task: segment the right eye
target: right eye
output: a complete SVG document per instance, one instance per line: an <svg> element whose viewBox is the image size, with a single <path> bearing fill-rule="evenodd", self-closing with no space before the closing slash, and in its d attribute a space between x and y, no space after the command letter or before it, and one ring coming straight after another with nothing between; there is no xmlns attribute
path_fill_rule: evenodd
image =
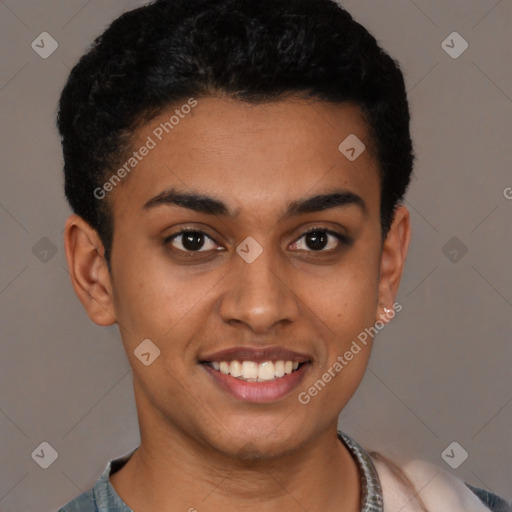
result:
<svg viewBox="0 0 512 512"><path fill-rule="evenodd" d="M164 245L171 245L173 249L187 253L204 252L215 250L219 250L219 247L212 238L203 232L195 229L186 229L167 237L164 241ZM203 249L204 246L207 241L211 242L209 248Z"/></svg>

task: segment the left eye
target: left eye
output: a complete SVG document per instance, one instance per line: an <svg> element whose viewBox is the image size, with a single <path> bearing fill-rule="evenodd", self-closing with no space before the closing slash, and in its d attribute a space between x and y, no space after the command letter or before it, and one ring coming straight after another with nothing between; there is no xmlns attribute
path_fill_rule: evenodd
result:
<svg viewBox="0 0 512 512"><path fill-rule="evenodd" d="M297 241L293 243L294 248L301 250L307 250L315 252L320 252L326 250L334 250L339 247L339 245L349 245L349 240L344 236L335 232L325 229L314 228L303 234Z"/></svg>

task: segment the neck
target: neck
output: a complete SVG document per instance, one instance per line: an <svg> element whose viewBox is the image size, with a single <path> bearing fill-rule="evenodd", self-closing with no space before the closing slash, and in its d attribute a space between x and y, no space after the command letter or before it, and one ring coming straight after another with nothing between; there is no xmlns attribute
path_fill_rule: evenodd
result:
<svg viewBox="0 0 512 512"><path fill-rule="evenodd" d="M143 511L179 510L204 512L222 509L233 510L268 512L287 510L318 512L337 511L356 512L360 510L360 484L358 468L350 453L337 437L335 425L320 436L289 453L278 458L263 457L244 460L233 458L198 443L180 432L164 433L152 428L150 434L141 428L141 445L123 468L111 477L111 482L123 501L136 512Z"/></svg>

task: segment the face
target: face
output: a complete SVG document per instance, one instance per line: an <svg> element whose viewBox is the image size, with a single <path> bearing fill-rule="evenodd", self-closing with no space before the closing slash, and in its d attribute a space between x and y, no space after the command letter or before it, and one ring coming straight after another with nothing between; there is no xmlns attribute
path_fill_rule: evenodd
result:
<svg viewBox="0 0 512 512"><path fill-rule="evenodd" d="M113 209L114 229L111 264L104 309L111 308L132 367L142 438L156 434L183 435L226 455L271 457L288 452L336 426L338 415L360 383L370 355L371 340L355 349L353 342L382 315L381 301L389 308L400 277L405 238L382 246L380 220L380 190L377 163L370 151L366 127L358 108L348 104L334 105L297 99L262 105L250 105L228 99L198 98L196 106L167 133L157 128L174 114L175 106L137 131L133 146L135 151L152 139L155 144L124 180L107 195ZM337 147L352 133L366 145L366 150L352 162ZM143 345L147 366L133 354L142 341L150 339L153 345ZM161 352L155 359L154 344Z"/></svg>

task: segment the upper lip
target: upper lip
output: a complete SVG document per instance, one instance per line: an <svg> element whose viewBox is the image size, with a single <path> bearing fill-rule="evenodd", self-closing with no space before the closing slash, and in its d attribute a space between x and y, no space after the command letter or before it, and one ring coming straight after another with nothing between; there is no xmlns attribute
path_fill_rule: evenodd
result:
<svg viewBox="0 0 512 512"><path fill-rule="evenodd" d="M269 346L264 348L260 347L256 348L248 347L234 347L222 350L200 357L200 362L217 362L238 360L239 361L253 361L259 363L267 361L277 361L281 360L302 363L308 362L312 359L308 355L289 350L278 346Z"/></svg>

